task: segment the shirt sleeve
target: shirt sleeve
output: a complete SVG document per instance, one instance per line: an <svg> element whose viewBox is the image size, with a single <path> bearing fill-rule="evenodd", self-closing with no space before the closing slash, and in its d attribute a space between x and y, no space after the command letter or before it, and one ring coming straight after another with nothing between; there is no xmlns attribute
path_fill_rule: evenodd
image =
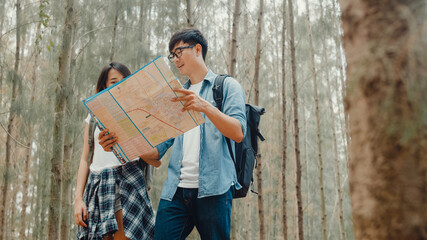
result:
<svg viewBox="0 0 427 240"><path fill-rule="evenodd" d="M169 138L171 139L167 140L164 142L156 146L157 149L159 154L159 159L157 160L159 160L163 157L166 152L173 144L175 139L173 138Z"/></svg>
<svg viewBox="0 0 427 240"><path fill-rule="evenodd" d="M232 77L229 77L224 80L223 99L223 112L227 115L232 117L236 119L240 122L243 134L246 135L246 114L245 99L245 95L243 89L239 83Z"/></svg>
<svg viewBox="0 0 427 240"><path fill-rule="evenodd" d="M84 121L87 123L88 124L89 124L91 117L89 113L87 117Z"/></svg>

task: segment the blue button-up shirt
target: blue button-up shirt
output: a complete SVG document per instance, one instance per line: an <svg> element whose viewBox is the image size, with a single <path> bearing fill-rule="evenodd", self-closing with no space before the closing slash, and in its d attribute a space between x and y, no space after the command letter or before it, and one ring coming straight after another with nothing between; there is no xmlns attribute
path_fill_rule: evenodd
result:
<svg viewBox="0 0 427 240"><path fill-rule="evenodd" d="M228 147L225 138L204 113L201 113L206 122L200 126L200 142L199 165L199 181L198 196L199 198L218 195L225 193L234 184L237 190L241 188L237 180L235 168L233 161L229 153ZM158 150L160 158L165 154L169 147L173 145L173 147L169 162L167 177L161 195L162 199L171 201L177 189L180 179L180 173L182 165L183 153L183 134L174 139L170 139L163 143L156 146ZM246 134L245 98L243 89L240 85L234 78L229 77L224 81L223 90L223 113L236 119L240 122L243 133ZM213 105L216 106L213 96L213 88L216 75L210 69L203 81L199 96L206 100ZM191 81L187 81L183 87L188 90ZM230 141L234 152L234 140Z"/></svg>

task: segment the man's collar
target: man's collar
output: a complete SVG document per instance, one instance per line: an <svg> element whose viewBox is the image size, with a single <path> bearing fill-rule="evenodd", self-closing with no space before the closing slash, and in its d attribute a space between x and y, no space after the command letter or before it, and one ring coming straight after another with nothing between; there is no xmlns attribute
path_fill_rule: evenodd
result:
<svg viewBox="0 0 427 240"><path fill-rule="evenodd" d="M213 84L214 80L215 80L216 76L212 71L212 70L209 69L208 72L204 78L203 82L204 81L207 81L212 84ZM187 89L189 88L190 84L190 80L187 80L187 81L184 85L183 87Z"/></svg>

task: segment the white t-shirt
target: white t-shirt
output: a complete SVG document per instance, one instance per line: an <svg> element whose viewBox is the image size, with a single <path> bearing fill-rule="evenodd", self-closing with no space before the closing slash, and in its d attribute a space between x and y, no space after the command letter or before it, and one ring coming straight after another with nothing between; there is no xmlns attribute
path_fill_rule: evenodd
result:
<svg viewBox="0 0 427 240"><path fill-rule="evenodd" d="M94 133L94 152L92 164L90 166L90 171L93 172L100 173L104 169L116 167L121 165L121 164L113 152L106 152L99 143L98 138L99 132L100 134L100 129L96 126ZM90 114L88 114L88 116L85 120L85 121L88 125L91 118Z"/></svg>
<svg viewBox="0 0 427 240"><path fill-rule="evenodd" d="M199 168L199 163L200 141L200 126L198 126L184 133L183 142L183 157L182 161L180 178L180 182L177 186L184 188L198 188ZM189 89L199 95L203 81L194 85L190 85Z"/></svg>

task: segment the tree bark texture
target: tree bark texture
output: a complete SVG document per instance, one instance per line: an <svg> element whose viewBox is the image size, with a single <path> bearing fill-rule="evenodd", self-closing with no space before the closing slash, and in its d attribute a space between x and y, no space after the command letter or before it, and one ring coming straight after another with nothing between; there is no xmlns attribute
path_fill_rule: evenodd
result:
<svg viewBox="0 0 427 240"><path fill-rule="evenodd" d="M332 136L333 140L334 158L335 167L336 181L338 200L338 218L340 233L340 239L343 240L345 239L345 228L343 216L342 194L341 183L341 176L339 162L338 152L337 139L335 127L335 119L334 108L332 99L333 93L330 82L329 70L328 66L327 57L327 51L328 53L327 47L326 40L323 36L322 41L322 53L323 65L324 65L323 69L325 69L326 80L328 91L328 105L330 113L331 127ZM325 21L324 16L322 0L320 0L320 4L321 20ZM341 52L337 52L339 62L341 59ZM339 46L336 41L335 47ZM326 219L325 222L326 225ZM325 232L326 235L326 229Z"/></svg>
<svg viewBox="0 0 427 240"><path fill-rule="evenodd" d="M5 1L1 1L0 6L0 36L3 32L3 29L5 16L4 12L5 8ZM4 67L1 63L0 68L0 89L4 88L3 87ZM0 91L0 108L3 108L3 91ZM0 47L2 47L2 43L0 40ZM2 57L4 56L0 56L0 61L2 61ZM1 228L0 231L1 233ZM1 209L1 205L0 207Z"/></svg>
<svg viewBox="0 0 427 240"><path fill-rule="evenodd" d="M71 44L74 16L74 9L73 11L74 0L67 0L65 24L64 24L62 45L59 57L59 69L56 83L55 110L55 114L53 134L53 151L51 159L50 195L50 199L48 221L48 240L59 240L61 209L61 196L63 159L64 153L64 122L67 94L68 90L67 87L67 83L69 79L70 72L69 72L71 56Z"/></svg>
<svg viewBox="0 0 427 240"><path fill-rule="evenodd" d="M400 1L395 0L381 1L355 0L341 0L344 35L343 41L347 62L347 90L345 102L346 110L349 116L351 142L350 147L349 177L354 227L356 239L427 239L427 107L427 74L427 53L425 25L426 11L426 0Z"/></svg>
<svg viewBox="0 0 427 240"><path fill-rule="evenodd" d="M304 239L303 218L302 202L301 189L301 163L300 159L299 138L298 115L298 97L297 92L296 69L295 46L294 25L293 4L292 0L288 0L289 18L290 40L291 60L292 78L293 98L293 102L294 128L295 150L296 172L296 187L297 209L297 215L298 235L299 239L302 240Z"/></svg>
<svg viewBox="0 0 427 240"><path fill-rule="evenodd" d="M31 155L32 151L32 147L34 132L34 122L30 122L28 125L27 140L27 147L25 157L25 164L24 162L25 169L24 171L23 192L21 212L21 216L20 237L22 239L26 239L25 232L27 227L26 220L26 210L28 203L28 193L30 173L30 165L32 157ZM36 95L37 73L36 69L37 69L39 61L39 45L36 39L34 51L36 52L34 59L34 63L32 71L32 85L29 104L30 108L29 109L30 112L34 108L34 104ZM40 35L41 31L41 24L38 24L36 32L36 38Z"/></svg>
<svg viewBox="0 0 427 240"><path fill-rule="evenodd" d="M233 16L233 20L231 38L231 47L229 57L228 56L229 61L228 65L229 67L228 74L233 77L237 79L237 76L235 70L237 59L237 36L239 27L240 5L240 0L235 0L235 6ZM231 221L232 219L231 226L231 239L237 239L238 232L238 228L236 228L238 215L239 212L235 206L232 210Z"/></svg>
<svg viewBox="0 0 427 240"><path fill-rule="evenodd" d="M325 198L323 176L323 172L322 145L322 140L320 134L321 128L320 124L319 103L318 91L317 82L317 75L314 57L315 55L313 46L311 25L310 18L310 12L309 7L308 0L305 0L306 6L306 18L308 33L309 44L310 52L311 68L313 83L313 89L315 105L316 126L317 148L318 171L319 175L318 177L319 181L321 213L322 233L322 240L327 240L327 226L326 217Z"/></svg>
<svg viewBox="0 0 427 240"><path fill-rule="evenodd" d="M118 18L120 6L119 0L116 0L115 3L114 17L113 30L112 40L110 58L110 62L112 62L115 58L116 39L116 38L118 22Z"/></svg>
<svg viewBox="0 0 427 240"><path fill-rule="evenodd" d="M237 37L239 28L240 12L240 0L235 0L235 4L233 16L232 32L231 43L231 48L229 58L229 68L228 72L230 76L236 77L236 73L235 71L237 60Z"/></svg>
<svg viewBox="0 0 427 240"><path fill-rule="evenodd" d="M0 240L4 240L3 239L5 235L4 227L6 218L6 208L7 204L8 194L10 175L10 165L12 152L12 135L14 131L14 125L16 116L15 103L17 99L18 91L20 84L19 68L20 60L19 58L20 54L20 44L21 38L20 34L21 24L21 1L17 0L16 5L16 41L15 56L14 71L12 77L12 92L8 123L7 131L6 146L5 163L5 167L3 175L3 183L1 186L0 211Z"/></svg>
<svg viewBox="0 0 427 240"><path fill-rule="evenodd" d="M281 63L282 73L282 90L281 94L282 100L282 131L283 129L282 138L282 173L281 171L282 179L282 227L283 239L286 240L287 238L287 233L288 229L287 224L287 213L286 208L287 204L286 187L286 171L287 165L286 167L287 151L287 129L286 106L286 69L285 65L286 45L286 0L283 0L282 13L282 37L281 35L282 41Z"/></svg>
<svg viewBox="0 0 427 240"><path fill-rule="evenodd" d="M73 145L71 137L66 133L66 139L64 147L64 156L63 179L62 184L63 182L62 191L62 211L60 237L61 240L66 240L70 239L70 225L73 218L73 211L72 198L73 200L72 194L73 176L74 170L72 167Z"/></svg>
<svg viewBox="0 0 427 240"><path fill-rule="evenodd" d="M194 23L192 11L192 4L191 0L186 0L186 5L187 21L187 27L194 27Z"/></svg>
<svg viewBox="0 0 427 240"><path fill-rule="evenodd" d="M254 86L254 90L255 94L254 99L254 104L259 106L259 76L261 52L261 44L262 28L263 6L263 0L259 0L259 8L257 24L257 37L256 50L255 63ZM261 155L256 156L257 167L256 165L256 170L258 193L258 206L259 228L260 228L259 235L259 239L261 240L265 239L265 228L264 217L263 200L262 175L262 162Z"/></svg>

